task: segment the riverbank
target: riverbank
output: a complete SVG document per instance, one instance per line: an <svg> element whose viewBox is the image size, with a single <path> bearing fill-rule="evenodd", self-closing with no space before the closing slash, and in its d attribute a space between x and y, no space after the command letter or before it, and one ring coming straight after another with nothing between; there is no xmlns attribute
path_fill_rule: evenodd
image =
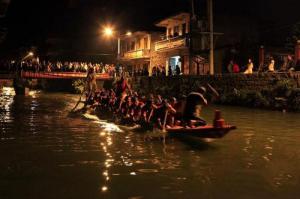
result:
<svg viewBox="0 0 300 199"><path fill-rule="evenodd" d="M179 97L183 95L188 95L191 91L195 91L199 86L205 85L208 83L215 87L221 95L221 98L215 103L223 105L230 105L273 110L283 110L296 112L300 112L300 73L257 73L252 75L236 74L225 74L212 76L208 75L198 76L183 76L161 77L133 77L129 78L129 82L134 90L143 95L147 95L150 93L159 94L165 97L176 96L174 97ZM79 79L75 80L69 79L53 79L49 80L43 79L38 80L27 80L26 85L31 89L39 89L50 92L59 92L82 93L84 86L84 79ZM113 80L102 80L97 82L99 88L104 88L109 89L113 87ZM0 84L3 86L7 84L6 82Z"/></svg>
<svg viewBox="0 0 300 199"><path fill-rule="evenodd" d="M130 78L129 81L133 88L135 90L144 95L151 93L155 94L159 94L165 97L172 96L179 97L197 89L197 87L204 85L208 83L212 85L217 89L221 96L221 98L215 103L225 105L232 105L268 109L275 110L300 111L300 73L259 73L250 75L238 74L227 74L211 76L207 75L201 76L185 76L163 77L138 77Z"/></svg>

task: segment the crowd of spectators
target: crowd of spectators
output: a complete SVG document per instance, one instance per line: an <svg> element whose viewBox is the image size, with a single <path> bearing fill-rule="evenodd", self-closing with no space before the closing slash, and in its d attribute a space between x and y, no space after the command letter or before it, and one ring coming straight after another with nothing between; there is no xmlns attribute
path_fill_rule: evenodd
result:
<svg viewBox="0 0 300 199"><path fill-rule="evenodd" d="M46 61L35 61L29 60L31 61L14 62L16 61L2 61L0 62L1 66L1 70L4 71L13 72L17 70L36 72L87 72L89 68L94 68L94 69L96 73L107 73L113 76L116 72L116 68L114 64L91 63L83 62L64 62L58 61L54 62Z"/></svg>
<svg viewBox="0 0 300 199"><path fill-rule="evenodd" d="M233 60L230 61L226 68L228 73L238 73L251 74L254 72L273 72L271 73L278 72L287 72L300 71L300 61L299 59L296 63L294 60L291 55L286 55L288 56L285 56L280 59L275 59L274 57L270 56L266 57L264 63L260 63L256 68L251 58L249 58L247 64L243 67L239 68L241 67Z"/></svg>

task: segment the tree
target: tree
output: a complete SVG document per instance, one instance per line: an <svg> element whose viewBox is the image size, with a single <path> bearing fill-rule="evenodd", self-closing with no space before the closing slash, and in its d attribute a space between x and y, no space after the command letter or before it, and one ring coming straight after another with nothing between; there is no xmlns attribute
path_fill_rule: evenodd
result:
<svg viewBox="0 0 300 199"><path fill-rule="evenodd" d="M286 42L286 48L290 50L294 50L295 46L295 44L296 44L299 39L300 41L300 22L299 22L295 24L291 27L291 30Z"/></svg>

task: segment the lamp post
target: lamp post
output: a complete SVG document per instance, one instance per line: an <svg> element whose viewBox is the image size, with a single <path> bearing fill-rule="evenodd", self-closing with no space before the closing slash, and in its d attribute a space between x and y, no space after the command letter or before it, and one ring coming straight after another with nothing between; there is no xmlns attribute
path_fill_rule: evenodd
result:
<svg viewBox="0 0 300 199"><path fill-rule="evenodd" d="M214 75L214 32L213 15L213 0L208 0L208 5L209 21L209 25L210 31L209 29L210 40L209 38L210 48L209 62L210 68L210 75Z"/></svg>
<svg viewBox="0 0 300 199"><path fill-rule="evenodd" d="M29 53L28 51L28 53L24 58L23 56L22 61L30 57L34 56L34 54L31 50Z"/></svg>
<svg viewBox="0 0 300 199"><path fill-rule="evenodd" d="M20 68L22 70L23 65L22 65L24 60L25 60L30 57L33 57L34 55L35 54L31 51L29 52L28 53L28 54L21 59Z"/></svg>

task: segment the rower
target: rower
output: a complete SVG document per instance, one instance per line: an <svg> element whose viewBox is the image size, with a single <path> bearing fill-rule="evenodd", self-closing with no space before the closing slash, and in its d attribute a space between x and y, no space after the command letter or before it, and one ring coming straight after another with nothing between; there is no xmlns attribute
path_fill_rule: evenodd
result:
<svg viewBox="0 0 300 199"><path fill-rule="evenodd" d="M154 113L153 120L155 124L156 124L158 128L163 129L165 128L168 118L169 115L171 114L175 114L176 112L176 110L169 104L167 100L162 100L161 105L155 107L154 109Z"/></svg>
<svg viewBox="0 0 300 199"><path fill-rule="evenodd" d="M169 127L173 127L175 125L175 121L177 110L176 111L177 99L175 97L171 97L173 98L170 98L170 103L167 103L167 105L169 110L166 120L167 118L166 125Z"/></svg>
<svg viewBox="0 0 300 199"><path fill-rule="evenodd" d="M140 103L137 97L134 97L132 100L132 104L130 108L130 115L134 123L135 122L136 122L140 120L141 118L141 108Z"/></svg>
<svg viewBox="0 0 300 199"><path fill-rule="evenodd" d="M202 107L203 105L207 105L207 101L204 95L206 92L206 88L202 87L200 87L197 92L192 92L187 96L186 100L186 104L183 117L188 126L192 128L196 126L204 126L207 124L205 120L201 118L201 113Z"/></svg>

